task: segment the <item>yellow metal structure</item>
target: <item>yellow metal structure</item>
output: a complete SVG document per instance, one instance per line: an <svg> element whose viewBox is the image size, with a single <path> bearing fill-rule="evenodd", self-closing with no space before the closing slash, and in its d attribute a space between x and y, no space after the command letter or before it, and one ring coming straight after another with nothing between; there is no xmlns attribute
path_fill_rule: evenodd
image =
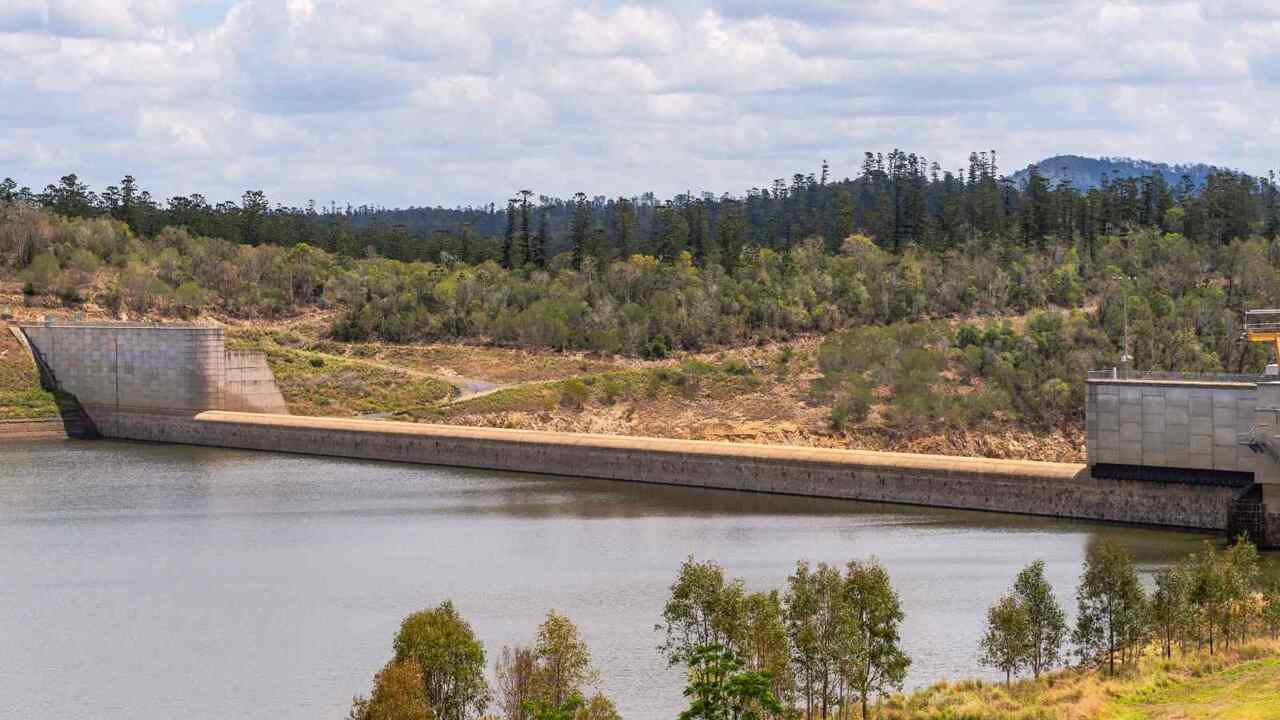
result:
<svg viewBox="0 0 1280 720"><path fill-rule="evenodd" d="M1244 330L1245 337L1249 342L1264 343L1270 343L1276 351L1275 362L1280 363L1280 309L1267 309L1263 310L1246 310Z"/></svg>

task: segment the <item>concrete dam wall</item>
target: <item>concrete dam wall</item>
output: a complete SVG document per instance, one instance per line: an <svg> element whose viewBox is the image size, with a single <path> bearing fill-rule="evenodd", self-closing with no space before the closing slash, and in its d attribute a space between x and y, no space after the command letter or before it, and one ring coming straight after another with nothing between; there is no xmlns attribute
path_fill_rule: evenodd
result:
<svg viewBox="0 0 1280 720"><path fill-rule="evenodd" d="M197 325L102 324L59 323L22 325L21 329L48 382L75 396L100 433L109 437L129 437L128 428L120 425L133 415L189 417L203 410L238 410L272 413L288 413L285 403L262 353L226 350L223 328Z"/></svg>
<svg viewBox="0 0 1280 720"><path fill-rule="evenodd" d="M1027 514L1211 530L1225 530L1236 489L1185 484L1092 479L1083 465L877 452L436 425L211 411L180 420L174 417L133 415L120 425L132 439L342 457L502 470L663 484Z"/></svg>
<svg viewBox="0 0 1280 720"><path fill-rule="evenodd" d="M47 376L78 399L100 433L105 437L594 478L1027 514L1222 531L1230 526L1232 510L1243 491L1239 485L1096 476L1084 465L647 438L511 430L375 421L288 416L263 355L226 350L222 329L203 326L48 324L22 328ZM1129 424L1131 399L1116 399L1116 437ZM1111 420L1091 417L1091 439L1111 430ZM1090 407L1113 405L1091 386ZM1240 456L1230 458L1238 472Z"/></svg>

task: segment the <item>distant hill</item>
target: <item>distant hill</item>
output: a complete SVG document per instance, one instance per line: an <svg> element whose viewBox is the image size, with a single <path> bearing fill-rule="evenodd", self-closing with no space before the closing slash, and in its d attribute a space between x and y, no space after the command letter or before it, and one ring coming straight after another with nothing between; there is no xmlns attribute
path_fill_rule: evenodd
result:
<svg viewBox="0 0 1280 720"><path fill-rule="evenodd" d="M1061 181L1069 180L1076 189L1086 190L1100 186L1104 175L1110 179L1147 176L1158 172L1163 175L1166 182L1173 186L1178 185L1184 175L1189 175L1198 189L1211 173L1224 169L1202 163L1173 165L1129 158L1112 158L1108 157L1092 158L1073 155L1060 155L1047 158L1036 163L1039 174L1049 179L1051 188ZM1010 176L1014 183L1021 186L1029 174L1025 168Z"/></svg>

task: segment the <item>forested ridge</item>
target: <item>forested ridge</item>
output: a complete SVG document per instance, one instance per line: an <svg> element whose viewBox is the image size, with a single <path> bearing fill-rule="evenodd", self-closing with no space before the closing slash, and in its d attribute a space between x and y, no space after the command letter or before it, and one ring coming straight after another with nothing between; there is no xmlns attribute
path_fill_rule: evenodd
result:
<svg viewBox="0 0 1280 720"><path fill-rule="evenodd" d="M343 255L438 262L446 257L476 263L494 259L507 267L531 264L541 267L562 251L605 261L638 253L673 259L687 250L699 265L711 261L731 268L746 248L786 249L813 237L823 238L831 252L854 231L869 235L883 248L897 253L910 246L939 252L964 246L976 237L1009 239L1040 248L1053 239L1079 239L1092 260L1101 238L1150 227L1183 234L1197 241L1221 244L1258 232L1271 239L1280 231L1280 201L1274 177L1257 177L1204 165L1172 166L1127 160L1054 157L1043 172L1034 164L1010 176L1000 174L995 151L971 154L968 167L952 172L915 154L897 151L866 154L856 177L834 180L825 161L818 172L799 173L738 195L684 194L662 201L649 192L633 199L581 192L566 200L520 189L503 205L390 209L366 205L289 207L272 204L260 190L247 190L238 201L213 202L199 193L159 201L130 176L97 192L71 174L37 192L8 177L0 183L0 202L32 201L66 217L110 217L126 223L135 234L150 236L169 226L245 244L291 246L302 243ZM1102 177L1097 186L1050 179L1066 169ZM1146 174L1107 179L1106 172L1117 168Z"/></svg>
<svg viewBox="0 0 1280 720"><path fill-rule="evenodd" d="M833 181L827 168L737 196L550 199L522 190L503 207L391 211L271 207L260 191L213 206L198 194L156 202L131 178L95 193L70 174L37 194L7 179L0 187L0 265L34 302L93 303L116 315L189 317L211 311L229 318L286 318L308 307L332 310L328 333L336 340L402 343L457 340L663 358L674 353L823 334L813 396L832 406L831 424L839 430L873 416L899 428L969 427L985 418L1004 417L1046 426L1079 422L1085 370L1118 364L1126 349L1137 369L1256 372L1269 360L1267 349L1238 341L1241 311L1280 303L1280 197L1274 181L1224 170L1170 185L1160 173L1116 180L1088 190L1049 181L1033 169L1020 185L999 173L994 153L975 153L964 172L945 172L916 154L867 155L857 178Z"/></svg>

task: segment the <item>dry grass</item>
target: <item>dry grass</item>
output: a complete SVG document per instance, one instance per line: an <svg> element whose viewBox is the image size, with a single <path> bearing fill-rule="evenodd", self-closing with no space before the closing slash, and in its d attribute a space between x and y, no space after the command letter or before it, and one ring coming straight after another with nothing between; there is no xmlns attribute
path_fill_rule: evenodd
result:
<svg viewBox="0 0 1280 720"><path fill-rule="evenodd" d="M238 328L229 333L229 346L238 349L254 349L264 352L291 413L301 415L338 416L378 416L415 419L428 415L436 404L455 395L457 389L442 380L358 359L282 346L274 341L272 331Z"/></svg>
<svg viewBox="0 0 1280 720"><path fill-rule="evenodd" d="M1011 686L980 681L942 682L920 691L890 698L875 716L883 720L1203 720L1226 717L1236 720L1263 720L1280 718L1280 642L1257 641L1217 655L1191 654L1170 660L1148 657L1138 669L1113 677L1091 671L1065 670L1041 678L1016 682Z"/></svg>

